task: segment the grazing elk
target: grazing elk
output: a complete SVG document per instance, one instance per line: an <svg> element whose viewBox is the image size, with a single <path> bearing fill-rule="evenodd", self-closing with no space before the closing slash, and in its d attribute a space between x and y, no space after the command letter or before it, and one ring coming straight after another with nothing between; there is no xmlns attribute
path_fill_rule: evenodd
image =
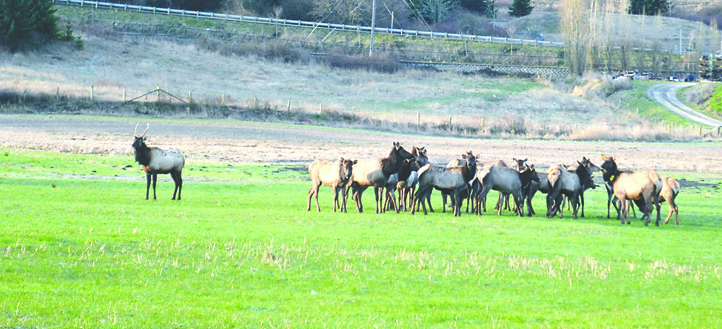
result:
<svg viewBox="0 0 722 329"><path fill-rule="evenodd" d="M307 211L311 211L311 200L314 195L317 207L317 211L320 212L320 208L318 200L318 193L321 185L332 187L334 189L333 206L333 211L336 212L339 199L339 192L341 192L341 203L339 211L346 212L346 205L345 188L352 174L353 166L358 160L346 160L342 157L335 161L316 160L309 165L308 169L312 183L312 186L308 193L308 200Z"/></svg>
<svg viewBox="0 0 722 329"><path fill-rule="evenodd" d="M639 209L644 212L645 226L649 224L654 205L657 212L657 219L654 225L658 226L661 219L660 213L659 196L663 185L663 181L655 171L638 172L622 171L619 170L616 163L616 157L606 157L602 155L604 162L601 167L604 181L609 182L615 197L619 199L620 203L620 210L617 217L624 223L624 218L627 217L627 224L630 224L629 215L629 200L644 200L644 209Z"/></svg>
<svg viewBox="0 0 722 329"><path fill-rule="evenodd" d="M659 195L659 203L667 201L670 207L670 211L664 222L667 225L673 213L675 214L675 224L678 225L678 207L676 204L676 198L680 191L680 185L674 178L670 177L662 177L663 185ZM644 212L644 205L641 200L635 200L635 204Z"/></svg>
<svg viewBox="0 0 722 329"><path fill-rule="evenodd" d="M172 199L175 200L177 195L177 199L181 201L182 179L181 174L183 169L185 160L183 155L178 149L174 148L165 150L155 147L148 147L145 143L146 139L145 135L150 127L147 123L147 128L141 136L137 136L137 124L135 128L134 135L135 140L132 146L134 148L135 160L141 165L143 170L146 174L147 182L146 201L149 197L149 190L152 178L152 183L154 191L154 199L156 199L156 183L158 174L170 174L175 184L174 194Z"/></svg>
<svg viewBox="0 0 722 329"><path fill-rule="evenodd" d="M376 213L380 213L384 212L383 202L384 198L383 192L390 176L399 171L405 159L414 159L413 155L405 150L399 143L394 142L393 147L388 157L384 158L375 158L358 160L354 167L350 182L345 190L352 189L352 197L356 204L357 212L363 212L362 194L368 187L373 186L374 188L376 203Z"/></svg>
<svg viewBox="0 0 722 329"><path fill-rule="evenodd" d="M522 217L524 216L523 212L522 193L525 187L533 181L538 181L538 175L533 165L525 164L525 168L521 172L511 168L495 166L481 168L477 173L477 180L480 180L480 184L482 188L481 192L475 196L476 210L477 215L481 215L481 202L491 190L495 190L505 194L509 194L513 197L516 208L516 214ZM498 212L500 216L504 207L499 207Z"/></svg>
<svg viewBox="0 0 722 329"><path fill-rule="evenodd" d="M427 195L434 188L453 194L455 203L453 209L454 216L461 216L460 210L462 201L467 192L468 186L468 182L473 178L476 171L476 158L479 156L474 156L472 152L468 152L461 157L466 160L463 166L448 168L427 164L419 170L419 181L418 188L414 196L412 204L412 214L415 214L416 203L423 202ZM423 213L427 214L425 207Z"/></svg>

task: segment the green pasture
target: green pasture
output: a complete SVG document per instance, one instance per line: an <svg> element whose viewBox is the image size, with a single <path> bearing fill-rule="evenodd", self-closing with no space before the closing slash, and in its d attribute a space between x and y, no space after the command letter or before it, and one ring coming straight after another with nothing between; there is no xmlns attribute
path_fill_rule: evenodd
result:
<svg viewBox="0 0 722 329"><path fill-rule="evenodd" d="M437 214L374 214L372 193L365 193L365 213L331 213L331 190L321 188L321 213L305 211L309 184L304 171L296 167L236 166L214 163L189 163L184 172L185 182L182 201L171 201L173 184L167 175L158 184L158 200L144 200L145 177L129 156L59 154L0 148L0 327L21 328L90 327L162 328L391 327L576 327L713 328L722 326L722 210L718 176L674 172L673 176L711 185L684 188L679 197L680 225L645 226L636 219L628 226L606 217L606 194L599 189L587 194L587 218L521 218L510 215L442 215L439 194L434 195ZM544 213L543 198L536 197L536 212Z"/></svg>

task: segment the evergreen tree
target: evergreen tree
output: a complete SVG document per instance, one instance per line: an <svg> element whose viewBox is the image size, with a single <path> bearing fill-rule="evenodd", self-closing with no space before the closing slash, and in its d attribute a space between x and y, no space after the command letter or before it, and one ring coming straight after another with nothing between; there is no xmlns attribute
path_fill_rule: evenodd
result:
<svg viewBox="0 0 722 329"><path fill-rule="evenodd" d="M509 15L517 17L521 17L529 15L532 11L534 7L531 4L531 0L514 0L512 4L509 8Z"/></svg>
<svg viewBox="0 0 722 329"><path fill-rule="evenodd" d="M57 25L57 19L53 5L50 0L0 0L0 45L5 45L12 51L16 51L24 47L33 45L35 35L53 39L59 37Z"/></svg>
<svg viewBox="0 0 722 329"><path fill-rule="evenodd" d="M644 14L649 15L655 15L660 14L664 15L669 14L670 9L670 5L668 0L631 0L628 10L628 13L633 14L640 15Z"/></svg>
<svg viewBox="0 0 722 329"><path fill-rule="evenodd" d="M460 6L471 11L476 12L485 16L490 17L494 17L497 11L496 4L496 0L460 0L459 3Z"/></svg>

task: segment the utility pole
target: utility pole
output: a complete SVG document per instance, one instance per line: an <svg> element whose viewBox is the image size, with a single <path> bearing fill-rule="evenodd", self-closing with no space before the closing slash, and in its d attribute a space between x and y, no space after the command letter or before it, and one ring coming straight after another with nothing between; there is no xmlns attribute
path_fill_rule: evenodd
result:
<svg viewBox="0 0 722 329"><path fill-rule="evenodd" d="M375 16L376 0L373 0L372 5L372 16L371 35L370 44L369 57L372 57L373 55L374 36L375 24Z"/></svg>

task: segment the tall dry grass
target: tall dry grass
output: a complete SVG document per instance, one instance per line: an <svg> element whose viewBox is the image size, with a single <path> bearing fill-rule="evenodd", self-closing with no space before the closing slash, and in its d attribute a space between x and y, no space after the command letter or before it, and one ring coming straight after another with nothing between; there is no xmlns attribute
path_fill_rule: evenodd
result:
<svg viewBox="0 0 722 329"><path fill-rule="evenodd" d="M0 91L0 114L74 114L131 117L187 118L202 119L221 119L268 122L361 129L400 133L479 138L503 138L561 140L666 142L675 141L722 140L715 130L704 130L702 135L695 129L666 126L648 123L634 126L617 126L602 123L584 126L568 125L557 123L551 124L526 121L523 116L510 116L490 118L475 116L460 117L455 120L440 116L426 116L418 122L416 117L398 114L361 113L340 110L332 107L314 109L302 105L288 108L286 104L276 104L266 101L251 100L239 101L231 97L198 99L188 105L164 96L158 100L155 95L151 96L154 101L121 102L113 101L92 101L88 98L42 93L34 94Z"/></svg>

